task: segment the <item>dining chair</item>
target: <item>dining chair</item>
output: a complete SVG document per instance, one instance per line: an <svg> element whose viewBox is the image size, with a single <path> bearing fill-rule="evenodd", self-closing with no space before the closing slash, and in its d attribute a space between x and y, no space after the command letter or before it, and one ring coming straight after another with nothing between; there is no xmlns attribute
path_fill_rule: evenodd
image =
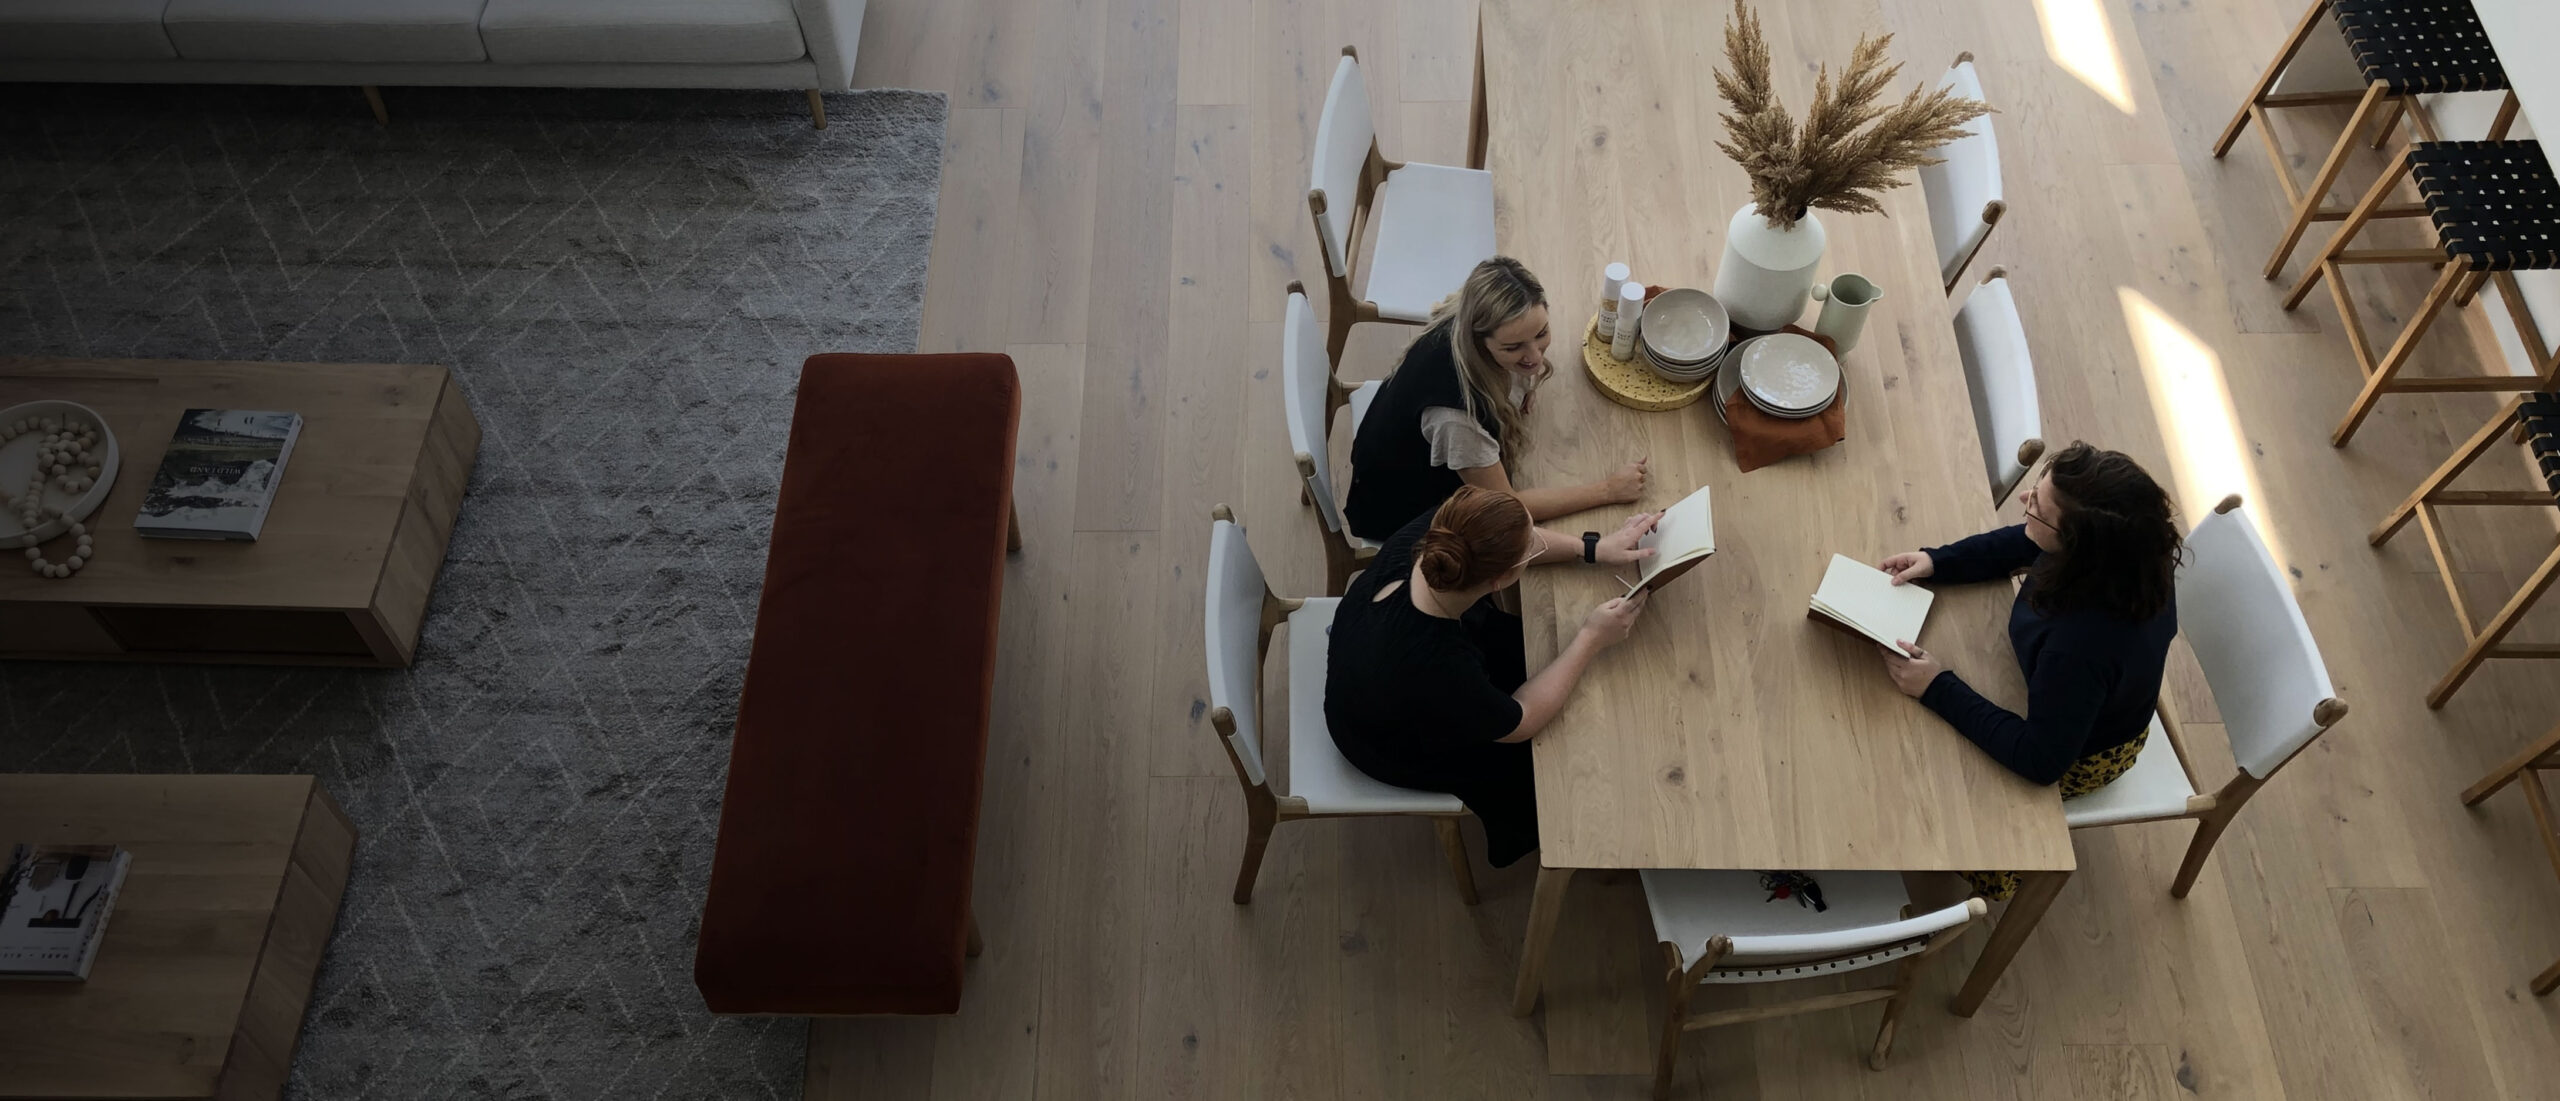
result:
<svg viewBox="0 0 2560 1101"><path fill-rule="evenodd" d="M1366 86L1354 48L1346 46L1331 82L1316 133L1308 203L1322 249L1329 293L1327 356L1338 363L1353 324L1367 322L1428 323L1434 304L1460 288L1475 265L1496 253L1492 176L1481 169L1386 160L1379 149ZM1361 296L1352 291L1353 261L1372 222L1377 235Z"/></svg>
<svg viewBox="0 0 2560 1101"><path fill-rule="evenodd" d="M1301 283L1289 284L1283 340L1284 413L1296 465L1303 481L1302 502L1315 508L1326 559L1326 596L1340 596L1351 576L1378 551L1379 543L1349 533L1335 493L1327 443L1335 408L1349 406L1354 436L1382 385L1375 380L1348 388L1335 377L1323 351L1323 335Z"/></svg>
<svg viewBox="0 0 2560 1101"><path fill-rule="evenodd" d="M2184 899L2217 841L2245 804L2276 772L2345 716L2348 705L2337 697L2316 644L2282 571L2234 494L2223 500L2186 538L2191 560L2178 568L2175 597L2179 624L2210 687L2238 767L2233 777L2212 793L2203 794L2181 728L2162 699L2150 727L2154 738L2126 773L2099 790L2063 801L2067 826L2074 829L2193 818L2198 825L2169 893ZM2166 740L2171 752L2162 754L2155 743Z"/></svg>
<svg viewBox="0 0 2560 1101"><path fill-rule="evenodd" d="M2560 646L2512 644L2505 641L2524 616L2560 578L2560 547L2555 547L2490 619L2476 628L2456 580L2459 575L2449 555L2436 508L2451 505L2544 509L2560 506L2560 392L2519 395L2511 399L2407 497L2368 537L2378 548L2415 518L2442 577L2464 640L2464 650L2426 697L2430 709L2441 708L2484 662L2491 659L2560 659ZM2448 486L2511 431L2519 431L2545 483L2544 488L2520 490L2453 490Z"/></svg>
<svg viewBox="0 0 2560 1101"><path fill-rule="evenodd" d="M1934 151L1939 163L1921 165L1917 170L1942 273L1942 293L1950 293L2005 212L1999 153L1990 115L1982 115L1964 124L1965 134ZM1986 101L1971 52L1963 52L1937 86L1969 101Z"/></svg>
<svg viewBox="0 0 2560 1101"><path fill-rule="evenodd" d="M2353 144L2371 121L2383 118L2383 139L2401 116L2423 124L2422 95L2508 89L2505 71L2469 3L2440 0L2314 0L2213 146L2213 157L2223 158L2248 124L2254 120L2292 214L2262 273L2275 279L2313 222L2344 220L2350 212L2327 204L2327 195L2341 173ZM2356 107L2307 187L2300 187L2267 112L2277 109L2349 105ZM2372 217L2418 217L2427 213L2423 205L2384 204Z"/></svg>
<svg viewBox="0 0 2560 1101"><path fill-rule="evenodd" d="M1668 1098L1683 1035L1688 1031L1795 1015L1879 1001L1887 1002L1868 1062L1881 1071L1920 963L1951 943L1988 910L1979 897L1915 916L1900 873L1868 871L1820 872L1815 878L1827 908L1816 910L1799 898L1774 898L1755 871L1643 870L1640 874L1655 934L1664 958L1664 1019L1657 1048L1653 1098ZM1888 964L1897 964L1890 985L1691 1015L1689 1004L1701 984L1761 984L1820 978Z"/></svg>
<svg viewBox="0 0 2560 1101"><path fill-rule="evenodd" d="M1329 631L1338 602L1335 598L1286 599L1275 596L1230 509L1222 504L1213 508L1205 619L1210 715L1242 788L1248 812L1248 836L1232 901L1248 904L1270 835L1278 822L1318 818L1400 815L1431 818L1465 904L1479 901L1458 820L1469 812L1456 796L1394 787L1365 775L1341 756L1326 726L1323 707ZM1284 672L1289 714L1290 794L1275 793L1265 767L1261 721L1261 675L1275 630L1284 623L1290 627Z"/></svg>
<svg viewBox="0 0 2560 1101"><path fill-rule="evenodd" d="M2540 837L2556 871L2560 869L2560 818L2555 818L2548 791L2538 773L2560 766L2560 725L2555 727L2463 792L2462 804L2473 807L2509 783L2520 781ZM2554 962L2532 979L2531 990L2537 996L2547 995L2560 985L2560 962Z"/></svg>
<svg viewBox="0 0 2560 1101"><path fill-rule="evenodd" d="M2033 363L2026 335L2004 268L1994 266L1966 299L1954 318L1954 331L1971 398L1976 425L1995 509L2004 503L2047 448L2041 437L2041 414Z"/></svg>

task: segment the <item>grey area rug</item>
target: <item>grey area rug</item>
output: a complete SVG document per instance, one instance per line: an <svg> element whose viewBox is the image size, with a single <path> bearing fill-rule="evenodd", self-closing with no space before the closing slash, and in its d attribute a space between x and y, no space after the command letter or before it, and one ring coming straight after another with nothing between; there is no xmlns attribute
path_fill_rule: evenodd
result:
<svg viewBox="0 0 2560 1101"><path fill-rule="evenodd" d="M454 368L485 435L413 668L397 672L0 663L0 770L316 773L361 829L353 876L307 1019L289 1091L294 1098L797 1098L806 1036L800 1019L714 1019L690 981L693 947L799 363L815 351L910 351L915 346L948 102L938 94L879 92L829 97L830 129L813 131L798 93L394 90L392 126L378 130L351 89L0 87L0 352L104 356L439 363Z"/></svg>

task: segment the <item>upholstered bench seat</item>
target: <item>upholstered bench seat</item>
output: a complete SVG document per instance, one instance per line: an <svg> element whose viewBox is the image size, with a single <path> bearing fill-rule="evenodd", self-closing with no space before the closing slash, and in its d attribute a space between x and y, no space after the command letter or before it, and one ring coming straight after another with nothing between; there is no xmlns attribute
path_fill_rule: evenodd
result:
<svg viewBox="0 0 2560 1101"><path fill-rule="evenodd" d="M764 583L746 669L695 966L696 984L713 1012L806 1015L956 1012L971 925L971 879L990 715L1020 395L1013 363L1002 355L819 356L805 362L785 457Z"/></svg>

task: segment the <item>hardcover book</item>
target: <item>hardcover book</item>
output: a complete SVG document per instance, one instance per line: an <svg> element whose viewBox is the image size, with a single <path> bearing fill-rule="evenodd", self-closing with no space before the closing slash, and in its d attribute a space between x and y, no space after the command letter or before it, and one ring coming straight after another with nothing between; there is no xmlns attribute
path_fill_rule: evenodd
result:
<svg viewBox="0 0 2560 1101"><path fill-rule="evenodd" d="M149 537L256 541L303 424L300 415L288 412L192 409L185 411L144 498L134 525L138 534Z"/></svg>
<svg viewBox="0 0 2560 1101"><path fill-rule="evenodd" d="M1912 585L1895 586L1885 572L1835 553L1810 604L1809 616L1866 637L1891 650L1899 640L1916 642L1935 596L1931 591Z"/></svg>

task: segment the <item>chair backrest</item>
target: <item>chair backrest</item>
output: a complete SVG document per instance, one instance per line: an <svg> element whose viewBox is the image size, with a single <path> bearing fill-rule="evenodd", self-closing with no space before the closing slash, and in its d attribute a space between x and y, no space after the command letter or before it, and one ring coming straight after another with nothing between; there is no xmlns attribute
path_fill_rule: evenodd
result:
<svg viewBox="0 0 2560 1101"><path fill-rule="evenodd" d="M2333 713L2334 688L2310 630L2282 569L2233 497L2199 523L2186 539L2191 559L2177 571L2176 596L2180 625L2210 686L2238 765L2261 781L2325 729L2322 715Z"/></svg>
<svg viewBox="0 0 2560 1101"><path fill-rule="evenodd" d="M1213 711L1228 714L1232 732L1225 735L1245 784L1257 787L1268 783L1260 749L1260 676L1264 657L1262 623L1269 591L1265 576L1246 540L1244 530L1230 519L1214 520L1206 579L1205 623L1209 702Z"/></svg>
<svg viewBox="0 0 2560 1101"><path fill-rule="evenodd" d="M2004 200L1998 149L1990 116L1984 115L1965 124L1965 135L1933 151L1942 163L1917 168L1944 281L1950 286L1986 238L1995 215L1990 205ZM1965 98L1983 100L1982 85L1968 54L1944 75L1937 85Z"/></svg>
<svg viewBox="0 0 2560 1101"><path fill-rule="evenodd" d="M1284 404L1289 440L1327 534L1342 532L1343 523L1333 490L1333 478L1328 456L1332 379L1324 332L1304 291L1293 289L1288 298L1283 333Z"/></svg>
<svg viewBox="0 0 2560 1101"><path fill-rule="evenodd" d="M1318 125L1312 157L1311 190L1323 192L1324 202L1315 219L1329 274L1347 278L1350 252L1358 243L1352 239L1359 186L1376 138L1368 93L1357 59L1346 51L1334 73Z"/></svg>
<svg viewBox="0 0 2560 1101"><path fill-rule="evenodd" d="M2041 414L2033 363L2026 335L2007 277L1996 273L1971 291L1955 318L1954 330L1969 389L1988 478L1994 498L2002 500L2026 473L2030 459L2022 457L2021 446L2042 437Z"/></svg>

